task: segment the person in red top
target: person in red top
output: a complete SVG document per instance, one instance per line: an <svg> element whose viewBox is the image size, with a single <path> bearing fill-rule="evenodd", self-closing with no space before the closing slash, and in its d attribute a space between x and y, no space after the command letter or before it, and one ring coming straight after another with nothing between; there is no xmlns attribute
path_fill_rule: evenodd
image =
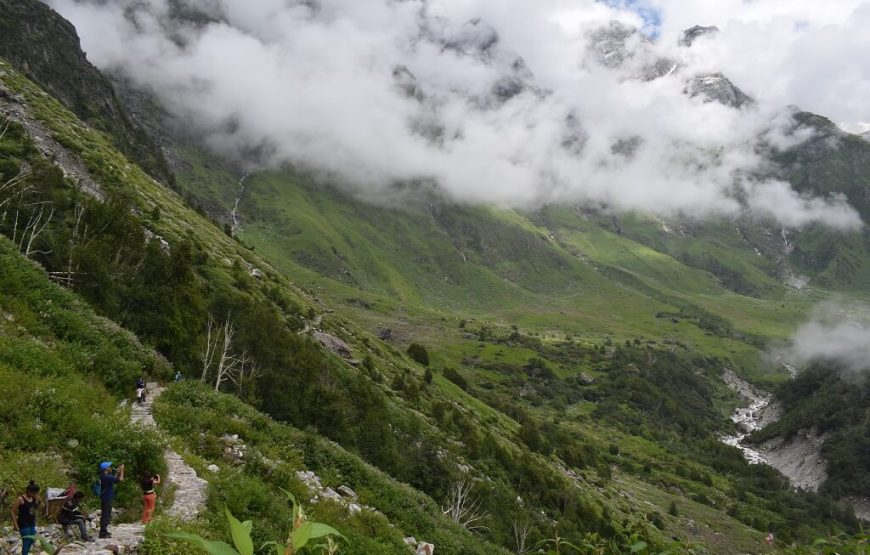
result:
<svg viewBox="0 0 870 555"><path fill-rule="evenodd" d="M140 482L143 490L143 499L144 509L141 521L143 524L147 524L151 521L156 505L156 495L155 486L161 484L161 477L157 474L153 474L149 471L144 473Z"/></svg>

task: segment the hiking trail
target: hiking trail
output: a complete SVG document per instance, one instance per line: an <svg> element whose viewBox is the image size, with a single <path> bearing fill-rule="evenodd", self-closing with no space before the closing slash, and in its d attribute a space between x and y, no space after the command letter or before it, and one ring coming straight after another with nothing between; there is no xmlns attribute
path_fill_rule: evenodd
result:
<svg viewBox="0 0 870 555"><path fill-rule="evenodd" d="M184 462L180 455L168 446L164 453L167 466L166 484L170 485L175 487L174 500L171 506L164 510L165 515L187 522L194 520L205 507L207 484L206 480L199 477L194 469ZM157 427L153 415L153 402L165 390L156 383L148 383L146 401L141 404L134 402L131 408L131 422L147 427Z"/></svg>
<svg viewBox="0 0 870 555"><path fill-rule="evenodd" d="M68 544L60 524L45 524L42 520L36 529L39 535L58 547L56 552L62 555L133 555L138 554L145 535L145 526L138 522L111 524L109 528L112 538L95 538L95 542L84 542L79 539L77 530L70 526L70 531L74 539ZM171 505L163 510L163 514L184 522L195 520L205 507L207 484L170 446L164 452L167 468L164 484L174 488L174 500ZM141 404L134 401L131 406L131 421L135 426L158 428L153 417L153 402L165 390L156 383L148 383L146 401ZM1 527L0 532L0 554L17 554L21 552L21 536L12 532L11 528ZM32 555L48 555L35 545L31 551ZM131 475L126 480L136 481L136 477ZM96 537L96 529L91 528L90 532ZM98 517L92 523L99 523Z"/></svg>

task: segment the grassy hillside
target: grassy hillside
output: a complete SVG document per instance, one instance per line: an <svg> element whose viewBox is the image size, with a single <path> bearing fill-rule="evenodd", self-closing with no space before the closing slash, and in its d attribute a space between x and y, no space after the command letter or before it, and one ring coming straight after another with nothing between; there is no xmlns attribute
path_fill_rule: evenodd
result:
<svg viewBox="0 0 870 555"><path fill-rule="evenodd" d="M133 381L143 372L165 377L170 370L166 361L141 345L134 336L107 319L98 316L77 296L49 282L42 269L21 257L8 239L0 237L0 381L3 385L3 394L0 398L0 488L8 488L13 495L21 492L31 478L43 487L64 487L76 481L83 490L95 479L99 462L106 459L126 463L130 473L140 473L148 469L156 472L164 469L162 439L150 433L133 430L129 424L128 407L119 404L119 399L130 399ZM139 518L140 494L135 483L127 482L119 486L118 497L121 519Z"/></svg>

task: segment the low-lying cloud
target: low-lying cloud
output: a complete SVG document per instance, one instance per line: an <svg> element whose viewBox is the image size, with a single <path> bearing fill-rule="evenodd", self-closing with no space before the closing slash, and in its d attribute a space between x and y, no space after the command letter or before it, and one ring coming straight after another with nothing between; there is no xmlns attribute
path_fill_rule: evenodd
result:
<svg viewBox="0 0 870 555"><path fill-rule="evenodd" d="M787 183L758 176L770 175L760 144L775 145L806 138L792 135L782 107L794 102L848 116L846 103L862 106L868 75L843 62L836 66L837 80L812 84L795 67L821 63L821 54L794 60L806 43L827 38L838 25L859 25L838 11L815 20L797 20L809 14L778 1L779 12L741 19L718 12L698 13L694 23L716 23L722 32L699 38L691 48L678 46L678 25L689 26L674 16L688 1L649 1L662 15L661 35L655 42L625 29L647 25L634 11L589 0L541 0L508 4L495 0L257 0L50 0L50 4L76 25L90 59L102 68L121 72L136 84L154 92L173 115L197 129L219 153L246 158L256 166L297 165L357 191L387 195L396 184L433 184L456 201L529 208L552 202L592 203L620 210L645 210L661 214L732 215L747 211L796 227L817 221L843 230L861 227L860 218L842 197L808 198L797 194ZM692 77L723 70L757 101L739 109L685 93ZM870 27L870 11L854 0L843 1ZM834 98L829 104L801 96L808 87ZM737 2L734 13L752 12L754 3ZM870 119L866 110L852 113L855 123ZM780 69L784 75L766 80L760 73ZM776 48L754 50L766 36ZM755 72L750 55L764 58ZM855 46L856 39L828 50Z"/></svg>
<svg viewBox="0 0 870 555"><path fill-rule="evenodd" d="M813 312L811 318L797 329L785 347L776 351L775 355L777 359L798 366L804 366L815 363L827 363L841 369L846 377L870 371L870 311L864 308L833 302L820 304Z"/></svg>

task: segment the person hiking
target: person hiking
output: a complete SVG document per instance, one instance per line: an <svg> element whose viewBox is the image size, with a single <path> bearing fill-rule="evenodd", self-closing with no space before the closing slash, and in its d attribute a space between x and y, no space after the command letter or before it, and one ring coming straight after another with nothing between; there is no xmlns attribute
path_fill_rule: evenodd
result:
<svg viewBox="0 0 870 555"><path fill-rule="evenodd" d="M36 540L36 521L37 509L41 502L38 494L40 490L39 486L31 479L27 486L24 494L18 497L12 506L12 520L13 528L20 533L22 540L22 550L21 555L28 555L32 546Z"/></svg>
<svg viewBox="0 0 870 555"><path fill-rule="evenodd" d="M141 520L142 524L147 524L151 521L156 505L156 495L155 486L161 484L161 477L157 474L153 474L149 471L144 473L140 483L143 490L143 502L144 508Z"/></svg>
<svg viewBox="0 0 870 555"><path fill-rule="evenodd" d="M58 521L63 527L69 538L70 536L66 529L67 526L77 526L80 532L81 540L88 542L92 542L96 541L87 532L85 521L90 518L83 513L80 507L81 500L84 498L84 492L78 491L63 503L60 513L58 517Z"/></svg>
<svg viewBox="0 0 870 555"><path fill-rule="evenodd" d="M142 377L138 377L136 381L136 394L137 400L140 404L145 402L146 390L146 382Z"/></svg>
<svg viewBox="0 0 870 555"><path fill-rule="evenodd" d="M115 493L114 488L117 483L123 481L124 477L124 470L125 466L122 463L118 468L118 472L116 476L111 461L105 461L100 463L99 467L100 473L100 487L101 509L99 538L110 538L111 534L107 531L111 520L112 510Z"/></svg>
<svg viewBox="0 0 870 555"><path fill-rule="evenodd" d="M181 372L179 371L177 371L174 378L176 382L181 381L182 381L183 377Z"/></svg>

